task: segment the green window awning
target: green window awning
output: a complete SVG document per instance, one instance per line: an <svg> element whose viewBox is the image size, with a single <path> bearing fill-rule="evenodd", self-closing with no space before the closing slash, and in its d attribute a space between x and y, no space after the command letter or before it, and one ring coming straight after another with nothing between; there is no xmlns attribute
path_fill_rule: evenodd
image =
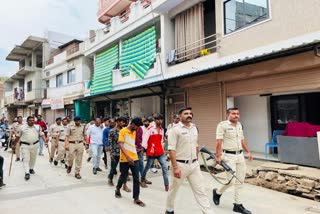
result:
<svg viewBox="0 0 320 214"><path fill-rule="evenodd" d="M130 70L134 72L140 79L143 79L153 63L156 55L156 31L154 26L137 35L124 41L123 42L122 51L120 61L120 68L123 76L129 75Z"/></svg>
<svg viewBox="0 0 320 214"><path fill-rule="evenodd" d="M118 43L111 48L104 51L96 55L95 63L94 68L94 73L92 83L91 82L90 94L93 95L102 93L112 91L112 71L116 66L119 60L119 56Z"/></svg>

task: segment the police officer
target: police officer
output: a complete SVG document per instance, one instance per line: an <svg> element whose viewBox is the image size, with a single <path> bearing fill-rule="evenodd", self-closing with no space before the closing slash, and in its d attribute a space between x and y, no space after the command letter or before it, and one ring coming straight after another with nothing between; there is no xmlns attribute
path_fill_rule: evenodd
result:
<svg viewBox="0 0 320 214"><path fill-rule="evenodd" d="M67 132L68 126L68 122L67 118L65 118L62 120L62 124L63 125L59 126L58 134L56 136L55 145L56 145L58 149L58 153L54 161L54 165L57 166L60 159L63 164L62 159L62 158L65 154L65 136Z"/></svg>
<svg viewBox="0 0 320 214"><path fill-rule="evenodd" d="M61 127L61 117L57 117L59 118L56 118L56 122L49 127L48 138L51 137L50 153L50 157L49 162L52 163L53 161L54 156L59 144L56 143L57 137L59 134Z"/></svg>
<svg viewBox="0 0 320 214"><path fill-rule="evenodd" d="M85 128L82 124L81 126L81 120L80 116L76 116L74 119L74 124L71 123L68 127L67 130L65 137L65 149L70 152L69 153L67 158L68 160L68 164L67 173L69 174L71 171L73 164L74 159L75 161L75 178L80 179L81 179L80 172L81 167L82 163L83 154L84 150L84 146L86 143L85 138L86 140Z"/></svg>
<svg viewBox="0 0 320 214"><path fill-rule="evenodd" d="M173 169L173 175L171 178L171 185L168 193L166 207L166 214L174 214L174 203L177 191L183 182L185 178L188 180L192 188L193 193L203 213L208 214L213 213L213 210L205 191L203 179L198 160L199 147L198 144L198 131L196 126L192 123L192 119L193 115L190 107L186 108L180 109L179 113L180 121L178 125L172 128L172 129L168 134L168 146L169 154L171 161Z"/></svg>
<svg viewBox="0 0 320 214"><path fill-rule="evenodd" d="M240 179L241 183L237 180L233 179L231 183L227 185L222 186L219 190L215 189L213 191L213 200L216 205L219 205L221 195L231 186L235 186L234 204L233 211L235 212L247 214L252 213L248 210L242 205L241 196L241 192L243 187L243 183L245 179L246 171L246 165L243 153L243 149L247 152L249 161L253 159L248 146L245 140L241 123L239 122L240 114L238 108L229 108L227 111L227 120L219 123L217 127L216 134L216 160L219 164L223 160L234 170L236 171L236 176ZM232 179L230 173L227 173L228 179Z"/></svg>
<svg viewBox="0 0 320 214"><path fill-rule="evenodd" d="M8 145L9 143L10 141L11 143L11 140L15 135L16 137L19 127L23 125L23 120L22 116L18 116L17 118L17 122L15 122L12 124L12 128L11 128L8 140ZM15 149L16 161L20 161L20 143L19 141L16 145Z"/></svg>
<svg viewBox="0 0 320 214"><path fill-rule="evenodd" d="M16 138L15 137L14 147L20 140L21 146L21 150L23 162L23 166L25 171L25 180L29 180L30 178L30 174L34 174L35 173L34 168L36 160L38 148L39 138L40 137L42 138L44 142L47 142L46 138L39 125L34 124L34 118L33 116L29 116L28 118L27 116L27 124L25 124L19 127ZM46 144L47 147L47 143Z"/></svg>

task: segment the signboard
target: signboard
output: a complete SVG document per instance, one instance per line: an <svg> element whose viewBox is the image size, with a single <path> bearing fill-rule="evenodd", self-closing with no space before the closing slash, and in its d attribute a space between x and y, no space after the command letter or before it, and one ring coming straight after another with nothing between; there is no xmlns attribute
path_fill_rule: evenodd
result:
<svg viewBox="0 0 320 214"><path fill-rule="evenodd" d="M51 99L44 99L41 104L41 107L44 108L50 108L51 104Z"/></svg>
<svg viewBox="0 0 320 214"><path fill-rule="evenodd" d="M63 98L60 98L56 99L51 99L51 109L53 110L60 109L64 109L64 100Z"/></svg>

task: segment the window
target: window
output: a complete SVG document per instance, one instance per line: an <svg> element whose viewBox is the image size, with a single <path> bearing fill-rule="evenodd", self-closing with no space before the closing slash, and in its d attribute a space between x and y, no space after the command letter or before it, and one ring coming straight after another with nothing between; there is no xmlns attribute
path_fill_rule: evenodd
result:
<svg viewBox="0 0 320 214"><path fill-rule="evenodd" d="M56 87L61 87L63 84L63 76L64 75L60 74L56 76Z"/></svg>
<svg viewBox="0 0 320 214"><path fill-rule="evenodd" d="M251 25L267 19L269 18L269 13L268 0L228 0L224 2L224 33L226 34L231 33L240 29Z"/></svg>
<svg viewBox="0 0 320 214"><path fill-rule="evenodd" d="M67 83L71 83L75 82L75 69L71 69L73 70L69 70L67 73Z"/></svg>
<svg viewBox="0 0 320 214"><path fill-rule="evenodd" d="M27 82L27 92L33 91L32 90L32 81L28 81L30 82Z"/></svg>

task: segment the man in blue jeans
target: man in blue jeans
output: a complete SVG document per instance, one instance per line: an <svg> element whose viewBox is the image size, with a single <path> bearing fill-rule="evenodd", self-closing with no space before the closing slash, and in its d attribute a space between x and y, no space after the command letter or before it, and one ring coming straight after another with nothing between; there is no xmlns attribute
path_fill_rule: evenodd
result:
<svg viewBox="0 0 320 214"><path fill-rule="evenodd" d="M151 182L147 182L146 177L147 172L151 166L155 159L157 159L160 163L163 174L164 185L165 187L165 191L169 191L168 169L167 165L165 152L163 147L164 137L164 130L162 127L163 120L163 116L160 114L155 114L154 116L155 122L155 126L151 126L149 127L147 132L144 136L142 145L147 149L147 163L141 177L141 187L146 188L147 184L151 184Z"/></svg>

